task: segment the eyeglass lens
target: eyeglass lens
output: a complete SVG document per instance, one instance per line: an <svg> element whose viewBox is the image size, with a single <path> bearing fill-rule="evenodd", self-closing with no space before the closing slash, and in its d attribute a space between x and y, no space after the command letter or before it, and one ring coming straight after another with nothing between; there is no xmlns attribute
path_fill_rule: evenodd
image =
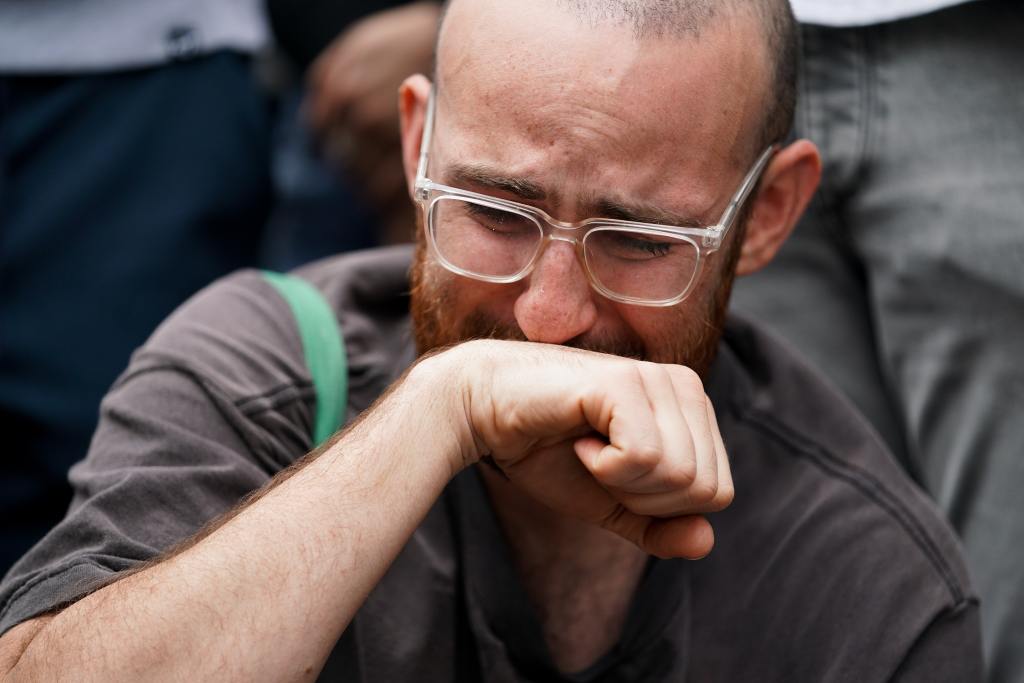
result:
<svg viewBox="0 0 1024 683"><path fill-rule="evenodd" d="M441 197L431 206L429 220L435 244L442 258L460 270L487 278L508 278L518 275L530 264L543 244L544 232L540 224L531 216L464 198ZM686 237L639 229L596 226L589 231L582 243L587 268L600 286L617 296L648 301L666 301L677 297L687 290L696 271L699 255L698 245Z"/></svg>

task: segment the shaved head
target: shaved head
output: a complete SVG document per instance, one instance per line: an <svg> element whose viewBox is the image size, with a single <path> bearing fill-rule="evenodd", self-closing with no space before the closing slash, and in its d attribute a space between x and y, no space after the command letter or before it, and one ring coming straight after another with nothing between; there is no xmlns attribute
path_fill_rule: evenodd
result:
<svg viewBox="0 0 1024 683"><path fill-rule="evenodd" d="M629 26L637 39L670 36L699 36L700 32L722 7L722 0L648 0L644 1L628 0L557 0L557 5L570 11L591 24L611 23Z"/></svg>
<svg viewBox="0 0 1024 683"><path fill-rule="evenodd" d="M757 24L767 62L767 79L764 90L764 113L756 138L756 149L762 149L773 143L781 143L791 131L795 114L799 52L799 30L788 0L554 0L553 6L570 13L589 28L609 25L628 28L636 40L667 39L696 40L723 15L745 13ZM445 0L442 23L449 7L464 0Z"/></svg>

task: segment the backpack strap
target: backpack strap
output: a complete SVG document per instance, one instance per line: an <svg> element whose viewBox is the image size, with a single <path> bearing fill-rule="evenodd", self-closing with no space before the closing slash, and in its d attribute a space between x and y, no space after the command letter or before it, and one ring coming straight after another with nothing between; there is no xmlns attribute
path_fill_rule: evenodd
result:
<svg viewBox="0 0 1024 683"><path fill-rule="evenodd" d="M320 291L300 277L263 270L263 276L290 306L300 334L307 368L311 374L316 394L316 407L314 427L312 435L314 447L318 447L340 428L344 419L344 413L347 403L348 370L346 352L340 328L335 313Z"/></svg>

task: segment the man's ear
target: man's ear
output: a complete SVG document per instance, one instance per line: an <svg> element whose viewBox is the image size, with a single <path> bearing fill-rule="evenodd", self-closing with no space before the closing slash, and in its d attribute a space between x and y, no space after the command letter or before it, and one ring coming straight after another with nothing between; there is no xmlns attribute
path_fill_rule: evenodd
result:
<svg viewBox="0 0 1024 683"><path fill-rule="evenodd" d="M819 184L821 173L821 160L817 147L808 140L798 140L777 153L765 171L748 223L736 269L736 275L745 275L753 273L767 265L773 258L804 212Z"/></svg>
<svg viewBox="0 0 1024 683"><path fill-rule="evenodd" d="M422 75L414 75L407 78L399 88L399 107L403 165L410 197L414 195L414 188L420 153L420 145L424 131L425 121L431 83L429 79Z"/></svg>

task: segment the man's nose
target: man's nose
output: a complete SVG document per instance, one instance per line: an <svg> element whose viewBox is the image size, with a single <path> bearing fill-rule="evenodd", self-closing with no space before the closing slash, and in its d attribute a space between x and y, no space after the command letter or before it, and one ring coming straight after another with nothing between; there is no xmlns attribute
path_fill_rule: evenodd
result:
<svg viewBox="0 0 1024 683"><path fill-rule="evenodd" d="M530 341L549 343L564 343L588 331L596 323L597 311L593 298L595 294L591 288L585 272L578 259L573 245L561 240L553 240L547 247L528 278L525 291L519 296L515 304L514 313L519 327Z"/></svg>

